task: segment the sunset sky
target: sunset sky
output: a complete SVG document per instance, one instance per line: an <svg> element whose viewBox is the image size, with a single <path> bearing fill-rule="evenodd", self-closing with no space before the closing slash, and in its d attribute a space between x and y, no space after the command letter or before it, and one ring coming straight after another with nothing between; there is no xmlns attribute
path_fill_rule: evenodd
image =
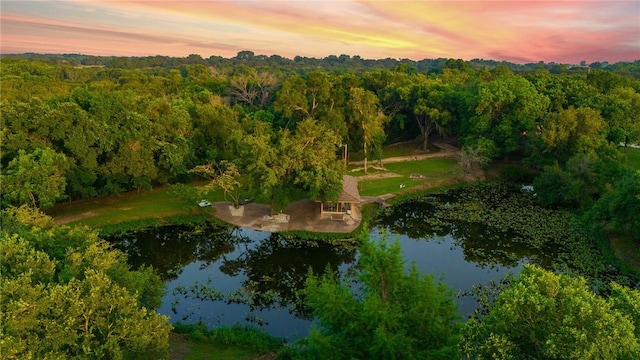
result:
<svg viewBox="0 0 640 360"><path fill-rule="evenodd" d="M599 61L617 62L640 60L640 0L624 1L577 1L567 0L545 1L455 1L336 0L198 1L122 1L90 0L62 1L2 0L0 20L0 50L3 55L27 52L130 56L164 55L182 57L197 53L205 58L214 55L233 57L241 50L250 50L257 54L268 55L277 54L291 59L296 55L321 58L331 55L357 55L369 59L389 58L430 59L434 58L491 59L523 63L543 61L576 64L583 60L588 63Z"/></svg>

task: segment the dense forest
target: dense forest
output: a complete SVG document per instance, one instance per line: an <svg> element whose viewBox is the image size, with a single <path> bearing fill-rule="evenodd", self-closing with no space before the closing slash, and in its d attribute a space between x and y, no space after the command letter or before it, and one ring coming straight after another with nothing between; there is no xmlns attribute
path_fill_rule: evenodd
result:
<svg viewBox="0 0 640 360"><path fill-rule="evenodd" d="M152 308L159 295L144 296L144 289L158 292L158 286L144 269L133 277L123 270L121 255L97 255L103 245L95 236L68 230L42 231L55 227L35 211L19 206L46 209L59 202L111 195L165 184L189 182L198 166L223 165L245 176L250 185L276 202L286 202L293 191L304 191L311 197L330 199L337 196L345 166L341 158L345 147L369 159L381 158L384 145L418 138L425 151L435 136L454 137L467 155L517 163L535 175L533 182L541 206L574 210L602 236L625 236L640 244L640 171L627 168L622 160L628 145L640 144L640 62L611 64L600 63L578 66L539 63L522 65L486 60L369 60L343 55L321 59L269 57L243 51L233 58L189 56L185 58L151 57L142 58L28 54L1 57L1 127L0 150L3 220L3 259L20 255L16 264L3 262L1 272L12 280L3 284L2 292L24 300L44 295L26 292L24 285L42 284L37 291L50 293L52 312L61 293L71 286L92 295L103 285L123 292L117 310L154 325L159 330L139 343L104 346L109 358L119 358L120 351L138 354L153 346L167 331L144 306ZM480 358L505 339L490 336L492 322L508 328L498 312L509 312L509 299L517 303L519 287L513 286L498 311L481 324L470 325L467 354ZM525 271L520 287L536 288L545 284L571 283L594 309L606 300L592 298L584 283L533 268ZM626 308L640 327L638 305L629 299L637 294L615 287L606 309ZM630 325L617 335L630 343L628 349L638 349L638 329ZM61 331L59 349L82 353L81 342L66 343ZM441 333L433 337L450 351L456 335ZM26 262L39 270L23 276L17 272ZM551 344L552 358L572 358ZM609 348L612 358L638 358ZM74 240L78 245L68 251L60 244ZM312 282L319 292L334 291ZM90 236L86 244L72 239ZM609 322L621 321L617 312ZM56 287L44 288L45 283L57 283ZM326 345L320 334L314 340ZM440 325L448 329L449 318ZM86 346L97 343L85 338ZM112 275L101 279L102 271ZM126 313L128 307L140 312Z"/></svg>

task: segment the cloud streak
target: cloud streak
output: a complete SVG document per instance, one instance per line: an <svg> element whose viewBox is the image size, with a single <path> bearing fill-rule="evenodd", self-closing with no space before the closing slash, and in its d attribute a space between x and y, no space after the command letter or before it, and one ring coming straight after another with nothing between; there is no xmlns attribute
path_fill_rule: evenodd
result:
<svg viewBox="0 0 640 360"><path fill-rule="evenodd" d="M427 1L359 0L307 1L303 0L239 1L100 1L76 0L51 2L5 1L0 19L2 53L38 52L136 56L153 55L186 56L190 54L232 56L244 49L267 55L322 57L341 54L358 55L364 58L406 58L415 59L446 57L469 59L480 58L521 62L551 61L569 63L604 61L632 61L640 58L640 1Z"/></svg>

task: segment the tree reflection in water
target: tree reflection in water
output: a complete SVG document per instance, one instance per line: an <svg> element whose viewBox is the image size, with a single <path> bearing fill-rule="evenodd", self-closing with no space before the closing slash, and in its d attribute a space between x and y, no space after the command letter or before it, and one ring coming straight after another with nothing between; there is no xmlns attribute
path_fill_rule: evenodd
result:
<svg viewBox="0 0 640 360"><path fill-rule="evenodd" d="M193 225L162 226L149 228L141 231L131 232L107 238L115 247L126 252L128 256L130 265L135 268L145 265L152 266L160 277L166 282L177 278L185 266L196 261L201 261L204 267L219 260L223 255L234 251L235 247L240 244L250 242L248 238L242 236L236 227L223 227L211 224L197 224Z"/></svg>
<svg viewBox="0 0 640 360"><path fill-rule="evenodd" d="M159 227L111 238L112 243L129 254L129 260L133 268L144 264L153 266L167 283L167 294L159 311L172 317L172 321L204 322L211 326L247 321L264 326L274 336L306 335L309 330L309 312L305 309L301 292L310 269L315 273L322 273L328 268L344 277L357 259L356 241L349 246L333 246L318 240L304 240L251 230L205 224L201 225ZM480 185L405 202L386 209L379 217L370 235L374 238L384 231L390 234L389 239L399 238L407 264L415 262L422 273L441 276L454 290L464 292L491 280L498 281L508 273L517 273L522 263L533 262L550 269L561 261L570 269L582 269L576 259L591 259L595 253L572 224L570 214L542 209L529 196L506 186ZM459 298L462 314L471 313L478 306L473 299ZM600 268L595 266L584 266L586 270ZM584 256L573 256L574 252Z"/></svg>
<svg viewBox="0 0 640 360"><path fill-rule="evenodd" d="M309 319L310 315L303 305L302 291L309 271L320 273L328 269L338 272L339 268L344 272L355 260L356 246L333 246L321 241L293 239L274 233L259 241L248 237L243 229L232 227L227 228L209 224L200 224L193 226L173 226L157 227L112 237L108 239L116 247L128 253L131 266L151 265L167 283L180 278L184 268L190 264L197 263L200 271L215 266L215 271L228 276L235 285L232 290L223 291L218 288L221 282L211 279L191 279L189 283L175 286L169 295L174 297L171 310L177 314L180 301L222 301L227 304L243 304L248 306L249 312L248 316L260 324L260 319L250 314L275 308L285 308L294 316L303 319ZM181 320L200 310L190 307L189 313L180 315Z"/></svg>
<svg viewBox="0 0 640 360"><path fill-rule="evenodd" d="M269 237L252 248L248 249L240 256L233 260L225 260L220 267L221 271L233 277L243 271L246 277L237 295L242 302L249 303L255 311L269 308L274 305L280 307L291 306L290 310L299 318L310 318L303 304L303 296L300 291L304 288L307 276L310 270L317 274L329 269L336 273L342 265L350 265L354 262L356 251L354 247L334 246L318 241L309 240L303 243L298 241L292 242L282 235L272 233Z"/></svg>

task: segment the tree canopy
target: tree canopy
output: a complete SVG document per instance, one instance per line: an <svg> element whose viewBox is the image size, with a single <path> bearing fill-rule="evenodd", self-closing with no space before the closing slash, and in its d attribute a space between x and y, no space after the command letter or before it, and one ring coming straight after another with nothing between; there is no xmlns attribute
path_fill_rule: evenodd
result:
<svg viewBox="0 0 640 360"><path fill-rule="evenodd" d="M491 358L508 359L525 358L548 359L635 359L640 351L640 341L637 336L638 314L637 301L640 297L640 292L616 286L614 293L610 298L606 299L592 293L584 279L563 275L558 275L526 264L516 282L508 289L500 293L489 310L489 315L472 318L465 325L462 338L461 349L465 356L472 358Z"/></svg>
<svg viewBox="0 0 640 360"><path fill-rule="evenodd" d="M3 231L0 240L2 281L0 288L3 297L1 311L2 326L0 330L3 356L7 358L46 358L61 359L72 358L153 359L167 355L169 326L167 318L156 313L154 309L159 306L163 285L159 278L148 268L132 271L128 268L124 254L115 250L88 230L54 225L52 219L35 210L23 207L2 211Z"/></svg>
<svg viewBox="0 0 640 360"><path fill-rule="evenodd" d="M307 358L340 359L366 358L389 359L399 358L410 359L436 358L449 359L454 356L460 317L453 299L453 292L431 276L421 276L414 265L407 274L400 252L400 247L397 242L389 246L384 239L376 242L365 241L361 248L361 256L353 279L338 279L334 273L327 271L324 275L308 277L305 294L318 324L308 339Z"/></svg>

